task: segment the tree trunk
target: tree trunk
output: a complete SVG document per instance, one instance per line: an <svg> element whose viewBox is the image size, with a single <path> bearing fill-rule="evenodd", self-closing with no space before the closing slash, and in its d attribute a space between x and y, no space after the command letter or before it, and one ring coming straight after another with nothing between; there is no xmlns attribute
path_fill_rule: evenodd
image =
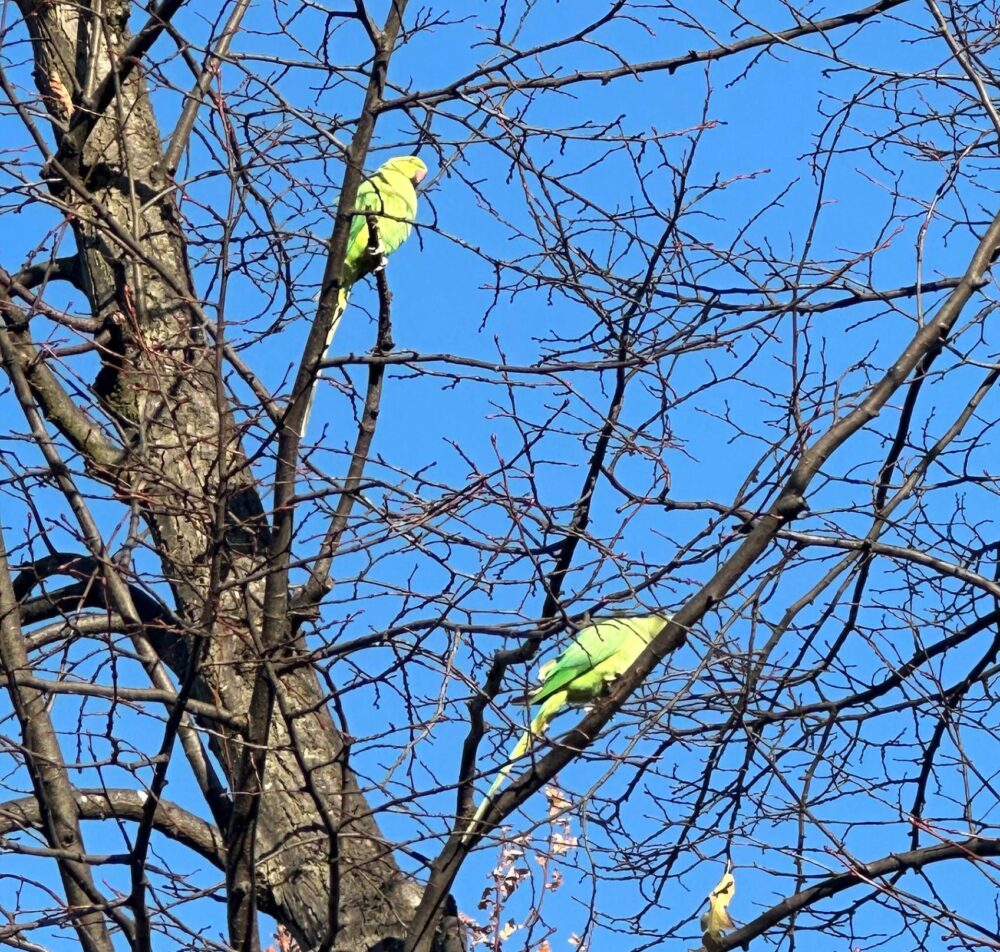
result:
<svg viewBox="0 0 1000 952"><path fill-rule="evenodd" d="M63 203L77 243L82 281L94 316L103 323L108 343L96 388L108 412L117 419L126 449L120 466L109 468L88 457L85 435L63 427L97 477L113 482L124 501L137 507L149 528L194 657L201 656L193 694L233 712L247 712L258 668L266 534L261 507L216 362L216 347L203 329L172 184L164 169L160 135L140 68L130 70L117 95L78 148L79 107L129 46L128 1L106 3L103 23L74 3L19 1L35 45L35 77L52 117L59 149L48 165L52 193ZM326 708L326 696L310 666L304 665L280 678L283 714L272 717L257 836L259 889L268 894L268 906L306 949L317 946L327 934L331 893L337 892L335 949L356 950L392 946L391 939L404 935L420 890L403 877L345 761L342 740ZM212 724L212 749L233 790L241 757L240 736ZM290 649L296 636L289 621L284 647Z"/></svg>

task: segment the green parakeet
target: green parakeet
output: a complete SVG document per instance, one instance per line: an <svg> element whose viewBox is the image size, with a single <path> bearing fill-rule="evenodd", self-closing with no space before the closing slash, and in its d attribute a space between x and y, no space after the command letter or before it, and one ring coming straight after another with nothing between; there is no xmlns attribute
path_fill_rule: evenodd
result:
<svg viewBox="0 0 1000 952"><path fill-rule="evenodd" d="M582 629L575 640L556 658L545 663L539 669L540 684L528 703L542 705L521 738L511 752L508 761L498 774L469 826L469 833L486 811L497 788L509 773L514 763L530 749L538 737L545 733L552 720L569 707L583 706L593 703L604 694L608 686L626 671L669 620L669 615L656 614L647 616L607 618Z"/></svg>
<svg viewBox="0 0 1000 952"><path fill-rule="evenodd" d="M402 156L389 159L359 186L355 206L357 212L378 212L377 225L380 255L373 255L368 251L370 240L367 215L357 213L353 216L345 257L342 287L339 291L335 315L328 334L324 349L324 357L331 344L347 304L351 289L355 282L376 270L410 235L418 204L417 187L427 174L427 165L417 156ZM314 383L303 419L301 430L304 435L315 392Z"/></svg>

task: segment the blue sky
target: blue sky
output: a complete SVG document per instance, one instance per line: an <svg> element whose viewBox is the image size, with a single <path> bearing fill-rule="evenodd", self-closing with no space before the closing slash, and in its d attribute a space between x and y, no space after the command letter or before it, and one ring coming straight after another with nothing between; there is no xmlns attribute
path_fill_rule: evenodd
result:
<svg viewBox="0 0 1000 952"><path fill-rule="evenodd" d="M552 235L539 239L523 189L495 144L468 139L470 118L501 140L519 108L532 131L523 140L533 163L547 168L577 249L597 261L613 255L619 278L641 275L649 248L672 215L675 172L698 140L678 235L684 252L660 278L661 296L643 317L648 345L693 312L670 303L691 279L744 293L752 281L787 302L779 281L794 274L817 202L822 202L808 256L835 269L878 244L870 265L875 287L892 288L961 272L975 241L968 227L949 228L951 215L990 219L992 194L965 178L926 213L950 169L903 144L872 141L888 123L874 92L847 116L822 187L813 155L819 132L831 143L841 103L865 89L875 68L901 109L948 114L957 100L951 85L922 78L888 83L892 70L917 73L947 59L941 41L910 43L911 27L893 20L865 26L833 62L819 39L763 55L743 54L713 65L574 87L562 94L445 105L431 124L441 150L421 149L432 168L416 234L389 264L396 348L518 363L600 357L593 313L553 282ZM828 852L823 823L866 860L908 846L905 805L877 779L912 774L914 752L881 747L899 736L923 742L932 722L865 721L852 742L860 779L839 779L839 800L818 802L801 851L795 824L765 817L807 770L825 771L813 737L799 751L773 733L762 742L783 764L772 782L761 781L736 816L700 816L657 905L648 904L681 819L654 806L647 792L689 803L716 741L699 723L724 721L743 657L829 566L810 560L754 594L752 581L704 625L584 759L559 778L577 796L591 790L591 808L573 827L582 844L566 857L565 885L544 898L553 949L587 928L591 885L599 913L639 917L634 940L598 930L591 947L639 948L662 933L678 948L694 945L695 915L729 851L738 871L733 916L744 922L786 894L795 851L807 855L809 872L843 870L844 859ZM550 542L539 521L544 506L564 522L607 399L610 376L576 372L525 378L511 389L491 373L457 383L422 366L389 372L365 505L351 536L358 549L336 560L336 586L313 638L316 645L438 615L460 624L523 623L536 618L543 600L530 564L445 540L379 534L418 502L455 499L455 516L434 518L439 529ZM357 89L350 81L317 91L328 75L322 62L285 71L261 58L315 53L324 18L306 10L291 27L304 49L267 35L297 5L255 6L222 76L228 112L260 190L236 228L240 251L225 308L227 334L263 381L281 392L306 338L340 175L338 158L303 115L329 116L334 136L349 134L336 119L357 109ZM671 499L733 501L755 464L785 472L794 443L784 430L794 348L810 348L802 397L807 417L812 393L824 395L810 439L886 365L913 331L916 307L906 299L895 309L877 306L802 317L797 340L787 313L716 346L660 362L670 386L661 394L651 374L630 386L624 420L646 426L650 457L623 457L618 476L639 493L663 464L669 470ZM399 646L368 649L330 667L357 739L351 761L367 783L395 797L416 786L419 799L379 816L385 832L432 856L454 795L429 792L453 782L470 686L485 677L487 654L514 639L478 636L457 641L442 629L420 640L417 658L375 687L367 677L391 669ZM604 544L582 546L567 586L566 611L579 612L641 580L705 524L706 515L631 504L605 479L596 493L592 531ZM973 610L953 583L902 594L895 573L879 567L862 617L885 641L851 638L823 684L831 690L877 680L918 646ZM500 52L490 43L496 5L470 2L462 8L422 7L451 21L412 37L393 61L390 80L401 89L432 89ZM878 471L899 401L833 461L815 488L804 530L866 532L870 521L865 483ZM212 314L220 222L231 192L218 156L219 116L208 114L181 177L196 277ZM960 511L964 522L940 533L938 547L958 560L992 535L992 499L986 487L929 490L886 537L901 544L927 544L927 526L945 526ZM676 22L689 15L662 2L635 8L637 21L610 26L599 38L635 62L706 48L711 41ZM311 427L314 464L335 477L343 472L357 407L346 381L363 388L366 369L355 365L321 389ZM934 440L968 400L983 370L948 354L949 375L929 380L902 466L914 465L918 439ZM4 268L68 241L58 214L33 203L14 220L9 198ZM608 6L588 2L536 4L516 42L524 46L571 33ZM952 797L972 782L958 755L984 763L997 752L981 732L941 753L956 759L928 812L957 830ZM358 287L331 353L364 354L374 340L374 289ZM873 947L896 920L870 908L858 914L856 935L811 933L804 941L820 951ZM533 671L513 673L483 750L497 765L523 712L512 703ZM644 607L674 608L712 573L710 558L675 573L641 597ZM609 50L578 44L527 67L545 73L614 66ZM371 165L413 147L412 119L396 112L379 123ZM461 908L472 915L497 852L486 848L471 858L454 890ZM560 185L617 214L641 205L632 246L592 222L592 213ZM976 909L985 880L956 866L940 888ZM345 25L328 44L331 63L358 62L359 30ZM776 30L791 25L782 3L740 4L744 16ZM761 752L734 742L720 758L720 775L732 782L747 759L760 767ZM958 340L980 364L996 358L989 321ZM17 545L27 514L11 488L1 502L9 547ZM495 291L492 258L518 262L528 274L522 287ZM278 291L274 224L295 282L286 305ZM988 643L988 632L937 673L949 684ZM910 138L948 148L951 126L923 121ZM624 307L615 287L590 274L587 288L616 315ZM698 12L724 38L734 17L713 0ZM179 97L163 89L154 95L162 131L170 130ZM167 793L197 810L179 757ZM142 751L151 722L128 715L119 727ZM539 428L532 462L521 456L524 434L510 417L516 414ZM993 463L986 444L971 447L965 471L988 474ZM845 595L834 608L818 643L831 644L847 611ZM189 904L190 918L220 933L221 910ZM27 85L23 48L7 43L5 64ZM299 526L300 554L325 523L318 512ZM509 915L520 920L537 896L525 885L512 900ZM519 830L544 817L538 797L511 821ZM494 494L488 505L461 499L486 475ZM594 128L609 125L630 144L586 141ZM926 30L928 12L913 2L898 13ZM538 926L505 946L536 948L545 931ZM963 119L968 142L988 125L973 110ZM650 765L671 731L693 732ZM791 634L774 664L791 663L800 644ZM115 503L95 504L109 528L122 514ZM49 493L35 499L50 519L62 511ZM728 334L734 319L715 315L705 329ZM190 12L177 23L198 38L205 29ZM581 130L565 143L544 132L567 125ZM184 86L184 67L175 57L164 73ZM846 281L861 285L868 263L849 267ZM84 359L72 368L86 383L97 365ZM165 862L197 864L164 843ZM995 810L976 799L980 822L995 823ZM819 619L828 605L820 599L798 622ZM711 261L730 246L741 267ZM59 701L57 710L70 730L76 711ZM264 71L270 88L245 78L245 71ZM980 416L992 420L997 399L988 397ZM843 9L809 4L816 18ZM748 502L761 507L773 478ZM665 134L661 150L637 139ZM608 750L626 759L609 772ZM884 947L911 949L904 935ZM275 103L275 88L299 115ZM127 684L143 682L126 664ZM108 767L106 782L126 782Z"/></svg>

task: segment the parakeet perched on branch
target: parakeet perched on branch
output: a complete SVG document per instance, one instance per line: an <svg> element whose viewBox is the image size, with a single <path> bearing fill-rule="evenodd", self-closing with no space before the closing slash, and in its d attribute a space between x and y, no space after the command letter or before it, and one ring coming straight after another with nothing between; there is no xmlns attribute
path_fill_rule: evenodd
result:
<svg viewBox="0 0 1000 952"><path fill-rule="evenodd" d="M575 640L556 658L545 663L539 669L540 684L528 703L541 706L491 786L468 828L469 833L485 813L497 788L510 772L515 762L524 755L547 729L552 720L569 707L585 706L598 700L605 692L608 686L626 671L669 620L669 615L654 614L645 616L607 618L582 629Z"/></svg>
<svg viewBox="0 0 1000 952"><path fill-rule="evenodd" d="M339 291L335 314L324 346L324 356L329 348L348 302L350 291L355 282L383 265L386 257L396 251L410 235L418 204L417 187L427 174L427 165L417 156L402 156L389 159L359 186L345 257L342 286ZM374 255L369 251L370 239L367 216L364 212L377 213L378 253ZM315 392L315 383L303 418L301 430L304 435Z"/></svg>
<svg viewBox="0 0 1000 952"><path fill-rule="evenodd" d="M358 211L378 213L377 224L380 253L390 256L410 235L418 204L417 187L427 174L427 165L415 155L391 158L359 186L355 206ZM357 280L375 270L380 262L367 252L370 241L367 215L355 214L351 224L344 265L344 280L337 307L341 312L346 305L350 289Z"/></svg>

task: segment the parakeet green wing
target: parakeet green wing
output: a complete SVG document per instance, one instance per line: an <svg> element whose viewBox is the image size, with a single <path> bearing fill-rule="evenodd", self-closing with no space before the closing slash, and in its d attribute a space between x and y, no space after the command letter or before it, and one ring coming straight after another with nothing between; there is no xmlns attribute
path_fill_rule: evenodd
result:
<svg viewBox="0 0 1000 952"><path fill-rule="evenodd" d="M395 252L409 236L417 209L417 196L416 187L426 171L424 164L413 156L388 161L359 187L355 204L356 210L376 213L379 245L384 256ZM368 254L369 238L368 215L357 214L353 217L345 262L345 287L349 287L374 267L375 263Z"/></svg>
<svg viewBox="0 0 1000 952"><path fill-rule="evenodd" d="M532 705L541 703L580 676L612 656L620 647L624 634L612 628L613 620L589 627L580 632L578 639L573 642L553 661L543 666L544 680L529 700Z"/></svg>
<svg viewBox="0 0 1000 952"><path fill-rule="evenodd" d="M583 629L578 636L557 658L542 668L544 681L530 699L532 704L540 703L625 649L631 657L621 670L626 669L665 622L664 616L653 615L639 618L614 618L605 620Z"/></svg>

